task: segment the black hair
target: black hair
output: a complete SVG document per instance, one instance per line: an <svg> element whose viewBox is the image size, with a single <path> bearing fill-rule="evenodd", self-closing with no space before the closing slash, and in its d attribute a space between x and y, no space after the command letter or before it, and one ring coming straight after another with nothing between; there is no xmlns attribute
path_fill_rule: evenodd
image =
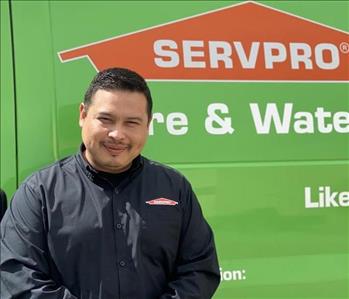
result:
<svg viewBox="0 0 349 299"><path fill-rule="evenodd" d="M131 70L124 68L110 68L101 71L94 77L89 86L85 94L84 99L84 104L87 110L91 103L93 95L99 90L105 90L109 91L116 90L138 92L142 93L146 97L147 103L147 111L149 119L151 118L152 108L152 100L151 93L147 84L144 78L137 73Z"/></svg>

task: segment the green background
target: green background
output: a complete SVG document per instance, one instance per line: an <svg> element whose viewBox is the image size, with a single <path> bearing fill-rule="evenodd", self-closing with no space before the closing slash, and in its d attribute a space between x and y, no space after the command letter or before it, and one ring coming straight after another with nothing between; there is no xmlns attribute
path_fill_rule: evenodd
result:
<svg viewBox="0 0 349 299"><path fill-rule="evenodd" d="M332 112L349 110L349 83L251 83L149 82L154 102L154 113L184 112L189 118L189 132L184 136L169 135L163 125L155 124L155 135L149 137L144 153L148 157L170 164L184 173L192 183L208 220L214 230L222 271L244 270L242 279L223 281L214 298L349 298L349 208L304 209L304 187L311 186L315 201L318 197L317 191L320 186L330 186L333 191L349 191L349 134L330 133L296 134L292 130L286 135L277 135L273 129L269 135L257 135L248 104L256 101L264 110L266 103L276 103L281 110L285 102L294 103L294 110L314 112L317 106ZM78 106L95 70L86 58L66 63L59 62L57 52L237 3L233 1L58 1L1 1L1 186L11 196L22 180L32 172L62 157L77 152L80 140L80 131L78 125ZM349 30L349 5L347 1L261 1L265 4L345 31ZM235 132L231 135L210 135L205 130L206 109L210 103L225 103L228 107Z"/></svg>

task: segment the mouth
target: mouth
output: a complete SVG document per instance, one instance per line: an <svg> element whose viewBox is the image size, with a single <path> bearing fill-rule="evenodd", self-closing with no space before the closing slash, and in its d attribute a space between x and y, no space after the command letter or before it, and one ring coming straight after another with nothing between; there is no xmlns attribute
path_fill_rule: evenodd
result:
<svg viewBox="0 0 349 299"><path fill-rule="evenodd" d="M121 144L108 144L104 143L103 145L106 150L113 156L118 155L127 150L128 148L128 146Z"/></svg>

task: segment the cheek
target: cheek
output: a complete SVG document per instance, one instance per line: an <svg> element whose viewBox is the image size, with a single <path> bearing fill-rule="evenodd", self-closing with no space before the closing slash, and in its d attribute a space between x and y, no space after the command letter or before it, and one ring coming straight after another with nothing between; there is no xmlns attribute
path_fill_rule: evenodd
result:
<svg viewBox="0 0 349 299"><path fill-rule="evenodd" d="M102 129L99 125L91 123L87 123L89 124L85 124L82 130L83 138L86 140L91 141L89 142L99 141L99 139L103 139L106 135L107 133L107 129L103 128Z"/></svg>
<svg viewBox="0 0 349 299"><path fill-rule="evenodd" d="M143 147L146 142L148 135L146 130L146 134L145 132L140 132L142 133L138 135L137 138L137 144L139 147Z"/></svg>

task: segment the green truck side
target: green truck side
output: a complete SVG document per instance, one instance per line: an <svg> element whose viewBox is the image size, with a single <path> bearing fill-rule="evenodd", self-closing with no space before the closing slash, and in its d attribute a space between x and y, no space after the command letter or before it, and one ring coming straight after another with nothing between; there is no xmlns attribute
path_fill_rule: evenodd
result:
<svg viewBox="0 0 349 299"><path fill-rule="evenodd" d="M192 183L200 201L205 215L214 230L221 268L222 282L215 299L256 298L349 298L349 134L344 131L349 125L344 118L349 109L349 82L333 83L303 82L211 82L149 81L154 101L154 112L162 115L164 122L153 122L153 135L149 136L144 155L175 167L185 174ZM61 51L239 3L235 1L1 1L1 128L0 185L10 199L20 183L32 172L77 151L80 143L80 129L78 125L78 106L91 79L97 72L86 58L62 64L57 53ZM296 1L260 1L265 5L348 32L349 28L349 5L347 1ZM293 103L293 112L288 134L279 134L272 124L269 134L258 134L251 109L252 103L257 104L263 115L273 102L282 116L286 104ZM209 115L208 106L218 103L223 104L229 109L228 113L216 112L221 120L229 117L235 130L233 134L216 135L208 133L205 121ZM315 113L320 106L332 114L343 111L342 132L334 129L327 134L319 132ZM294 127L297 111L309 112L314 119L315 134L298 134ZM188 117L188 133L180 135L171 134L166 123L171 114L178 112ZM327 196L333 196L338 206L307 208L307 195L315 203Z"/></svg>

